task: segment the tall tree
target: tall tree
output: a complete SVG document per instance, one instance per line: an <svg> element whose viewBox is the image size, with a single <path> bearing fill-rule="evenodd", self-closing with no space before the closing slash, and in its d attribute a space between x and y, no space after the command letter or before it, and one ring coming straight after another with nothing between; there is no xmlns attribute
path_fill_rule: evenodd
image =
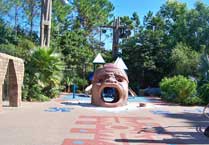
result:
<svg viewBox="0 0 209 145"><path fill-rule="evenodd" d="M83 0L77 0L73 3L75 4L74 6L76 10L77 14L75 22L77 24L76 27L78 28L82 28L89 32L91 32L92 31L94 27L102 25L107 23L110 16L112 16L111 12L112 12L114 8L112 4L112 3L107 0L87 0L89 1Z"/></svg>
<svg viewBox="0 0 209 145"><path fill-rule="evenodd" d="M187 24L188 34L185 36L186 38L187 43L194 49L198 51L203 51L204 47L205 48L209 49L209 38L208 34L209 30L209 21L208 23L209 15L209 7L203 3L199 1L197 1L195 5L195 8L189 11L186 18Z"/></svg>
<svg viewBox="0 0 209 145"><path fill-rule="evenodd" d="M166 32L169 36L170 41L170 46L171 48L175 46L177 42L181 41L184 42L182 39L184 39L184 37L187 32L185 28L186 26L185 17L187 12L187 8L185 3L181 3L175 0L173 1L168 1L164 4L161 7L157 15L163 19L166 25Z"/></svg>
<svg viewBox="0 0 209 145"><path fill-rule="evenodd" d="M138 31L139 32L140 25L140 21L139 16L135 11L132 15L131 20L133 20L134 29L134 33L135 35Z"/></svg>
<svg viewBox="0 0 209 145"><path fill-rule="evenodd" d="M148 14L144 17L143 26L139 26L140 30L139 32L132 37L126 41L123 42L123 53L124 59L129 67L129 78L142 87L147 87L148 85L155 86L156 86L159 81L162 77L163 75L168 74L168 60L169 62L167 55L170 53L165 44L164 44L166 36L164 30L165 25L163 19L157 16L153 16L153 12L148 12Z"/></svg>
<svg viewBox="0 0 209 145"><path fill-rule="evenodd" d="M36 22L37 23L39 24L40 22L40 14L41 4L41 0L23 0L23 8L28 20L29 28L29 34L31 38L34 30L34 26Z"/></svg>
<svg viewBox="0 0 209 145"><path fill-rule="evenodd" d="M196 77L197 75L197 66L199 62L199 53L194 50L193 50L185 44L181 43L178 43L172 51L171 58L171 60L174 64L173 71L175 75L177 75L192 76Z"/></svg>
<svg viewBox="0 0 209 145"><path fill-rule="evenodd" d="M62 5L64 4L60 1L62 0L56 0L51 4L53 4L52 13L51 36L51 46L55 47L59 47L56 45L60 43L60 40L63 34L67 32L65 31L71 31L72 23L73 20L72 15L73 12L72 5Z"/></svg>

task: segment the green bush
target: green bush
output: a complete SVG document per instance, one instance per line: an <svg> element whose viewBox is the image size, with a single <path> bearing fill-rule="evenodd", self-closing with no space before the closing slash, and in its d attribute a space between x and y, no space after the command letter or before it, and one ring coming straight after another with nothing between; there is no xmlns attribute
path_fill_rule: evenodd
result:
<svg viewBox="0 0 209 145"><path fill-rule="evenodd" d="M203 85L199 87L198 92L201 99L203 100L204 104L207 104L209 101L209 83L207 83L203 84Z"/></svg>
<svg viewBox="0 0 209 145"><path fill-rule="evenodd" d="M202 99L200 97L194 96L193 97L189 97L185 99L182 103L182 104L187 105L192 105L196 104L197 105L201 105L202 103Z"/></svg>
<svg viewBox="0 0 209 145"><path fill-rule="evenodd" d="M180 76L175 76L171 78L165 78L160 82L160 86L162 93L162 98L166 100L174 102L179 103L186 105L192 105L198 103L200 103L200 99L197 97L195 97L197 90L196 92L196 87L197 87L196 83L191 80L186 78L186 77L179 75Z"/></svg>
<svg viewBox="0 0 209 145"><path fill-rule="evenodd" d="M32 101L41 101L42 102L51 100L48 98L50 97L48 97L44 95L40 94L34 98L32 98Z"/></svg>

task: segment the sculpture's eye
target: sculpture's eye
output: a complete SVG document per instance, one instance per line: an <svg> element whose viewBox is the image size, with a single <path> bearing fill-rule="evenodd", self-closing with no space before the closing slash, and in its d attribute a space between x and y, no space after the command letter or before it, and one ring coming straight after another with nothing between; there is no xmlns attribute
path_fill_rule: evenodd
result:
<svg viewBox="0 0 209 145"><path fill-rule="evenodd" d="M118 79L119 82L123 82L123 79L119 78L121 79Z"/></svg>
<svg viewBox="0 0 209 145"><path fill-rule="evenodd" d="M116 78L118 82L123 82L123 78L119 76L116 77Z"/></svg>
<svg viewBox="0 0 209 145"><path fill-rule="evenodd" d="M103 81L104 80L100 78L99 80L98 78L98 83L102 83Z"/></svg>

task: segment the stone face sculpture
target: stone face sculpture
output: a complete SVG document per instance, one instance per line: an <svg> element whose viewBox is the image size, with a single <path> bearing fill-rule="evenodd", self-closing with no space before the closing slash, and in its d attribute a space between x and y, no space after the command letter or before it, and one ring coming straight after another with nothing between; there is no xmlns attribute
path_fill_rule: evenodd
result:
<svg viewBox="0 0 209 145"><path fill-rule="evenodd" d="M91 103L97 105L97 106L108 107L116 107L126 105L128 97L128 85L129 81L125 71L117 67L115 64L109 63L110 64L105 64L103 68L100 68L95 71L93 80L92 85L92 98ZM107 96L111 99L107 100L104 98Z"/></svg>

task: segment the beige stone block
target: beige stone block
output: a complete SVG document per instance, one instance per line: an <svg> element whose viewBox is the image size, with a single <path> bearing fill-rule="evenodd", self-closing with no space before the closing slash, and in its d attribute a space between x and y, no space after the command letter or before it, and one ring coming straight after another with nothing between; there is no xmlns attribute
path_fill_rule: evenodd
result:
<svg viewBox="0 0 209 145"><path fill-rule="evenodd" d="M2 95L2 84L0 84L0 112L1 112L3 108Z"/></svg>
<svg viewBox="0 0 209 145"><path fill-rule="evenodd" d="M0 54L0 84L2 84L3 84L7 70L8 66L9 68L9 90L10 106L17 107L21 105L22 85L23 81L24 73L24 62L22 59L5 54L1 53ZM2 85L0 87L0 112L2 109Z"/></svg>

